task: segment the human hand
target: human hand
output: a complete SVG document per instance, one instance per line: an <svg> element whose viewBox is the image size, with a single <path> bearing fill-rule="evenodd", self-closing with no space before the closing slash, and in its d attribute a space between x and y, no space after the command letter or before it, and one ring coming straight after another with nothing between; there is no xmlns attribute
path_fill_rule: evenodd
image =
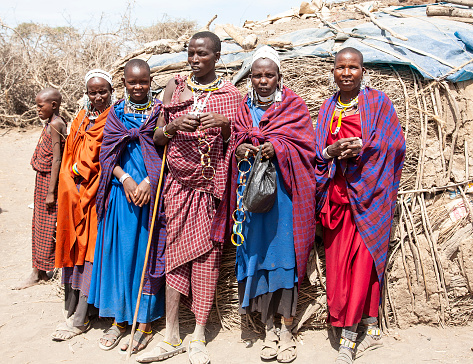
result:
<svg viewBox="0 0 473 364"><path fill-rule="evenodd" d="M247 143L241 143L237 148L235 152L237 159L244 159L247 152L248 150L248 154L256 155L258 151L258 147L251 145L253 144Z"/></svg>
<svg viewBox="0 0 473 364"><path fill-rule="evenodd" d="M201 123L200 130L205 130L211 128L216 128L216 127L225 129L230 127L230 121L224 115L213 113L204 113L200 114L200 121Z"/></svg>
<svg viewBox="0 0 473 364"><path fill-rule="evenodd" d="M192 132L196 131L200 124L198 115L193 114L189 113L191 114L186 114L179 117L173 120L166 128L166 132L172 135L174 135L177 131Z"/></svg>
<svg viewBox="0 0 473 364"><path fill-rule="evenodd" d="M128 202L128 203L132 203L136 204L136 199L135 194L134 194L137 187L137 183L134 181L132 177L129 177L124 180L122 184L124 189L125 195Z"/></svg>
<svg viewBox="0 0 473 364"><path fill-rule="evenodd" d="M267 159L271 158L275 155L275 151L273 146L271 142L267 141L262 146L262 156L266 158Z"/></svg>
<svg viewBox="0 0 473 364"><path fill-rule="evenodd" d="M150 202L150 193L151 191L150 184L144 179L136 188L134 192L135 202L134 202L136 206L142 207Z"/></svg>
<svg viewBox="0 0 473 364"><path fill-rule="evenodd" d="M330 156L335 157L339 159L346 159L358 156L362 148L362 140L357 137L351 137L349 138L343 138L331 145L327 148L327 152Z"/></svg>
<svg viewBox="0 0 473 364"><path fill-rule="evenodd" d="M45 199L45 203L47 208L51 208L54 207L56 202L54 193L52 192L48 192Z"/></svg>

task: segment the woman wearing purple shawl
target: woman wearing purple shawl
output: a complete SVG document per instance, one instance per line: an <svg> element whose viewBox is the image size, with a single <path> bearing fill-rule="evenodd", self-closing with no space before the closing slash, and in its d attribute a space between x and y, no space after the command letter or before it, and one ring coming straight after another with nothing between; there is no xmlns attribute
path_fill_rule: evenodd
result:
<svg viewBox="0 0 473 364"><path fill-rule="evenodd" d="M106 122L100 156L102 172L100 179L96 205L99 222L95 253L95 257L88 302L95 305L99 310L99 316L115 318L113 324L99 341L99 347L104 350L110 350L116 346L125 332L127 323L131 324L133 320L145 257L154 203L158 203L159 210L154 227L146 278L137 319L139 325L134 337L133 352L143 349L152 338L151 322L162 316L164 312L164 264L165 222L162 210L162 201L154 201L162 160L162 147L159 151L155 149L152 138L162 103L153 100L150 90L151 82L149 66L145 61L134 59L125 64L123 81L126 89L125 99L115 104L111 109ZM120 349L127 350L126 344Z"/></svg>
<svg viewBox="0 0 473 364"><path fill-rule="evenodd" d="M225 197L219 207L213 227L213 238L218 241L223 238L223 227L227 227L227 238L232 215L236 220L233 229L232 241L238 245L236 256L236 273L239 286L240 313L260 312L262 321L266 324L266 336L260 356L265 360L275 359L279 362L288 363L296 358L296 346L291 331L298 298L298 288L304 277L309 253L313 245L315 233L315 177L314 173L315 159L315 136L309 112L303 100L287 87L283 87L278 53L269 46L263 46L256 51L253 57L250 79L252 87L238 110L235 126L235 145ZM271 209L263 214L243 211L241 196L245 188L243 181L250 164L244 160L257 152L261 147L263 159L270 159L276 168L277 198ZM281 328L276 328L274 320L276 315L281 315Z"/></svg>
<svg viewBox="0 0 473 364"><path fill-rule="evenodd" d="M317 181L317 208L324 231L324 240L326 263L326 286L329 314L328 321L332 326L342 328L337 363L351 364L355 354L381 346L382 342L377 318L392 221L405 153L405 140L394 108L388 97L382 92L365 86L362 78L366 71L363 65L363 55L356 49L347 47L337 53L332 71L335 83L341 89L334 96L325 101L319 112L316 129L317 161L316 173Z"/></svg>

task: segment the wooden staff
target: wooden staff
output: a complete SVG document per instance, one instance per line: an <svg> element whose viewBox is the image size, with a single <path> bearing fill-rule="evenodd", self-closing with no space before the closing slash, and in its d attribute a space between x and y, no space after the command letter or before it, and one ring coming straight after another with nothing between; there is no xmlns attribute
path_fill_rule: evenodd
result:
<svg viewBox="0 0 473 364"><path fill-rule="evenodd" d="M134 316L130 339L127 352L127 360L131 357L133 343L134 333L136 328L137 320L141 298L148 262L150 249L156 217L157 209L159 202L161 187L163 179L166 159L167 144L164 149L162 163L159 180L157 188L154 207L153 212L151 225L149 233L148 242L145 257L139 290L137 300Z"/></svg>

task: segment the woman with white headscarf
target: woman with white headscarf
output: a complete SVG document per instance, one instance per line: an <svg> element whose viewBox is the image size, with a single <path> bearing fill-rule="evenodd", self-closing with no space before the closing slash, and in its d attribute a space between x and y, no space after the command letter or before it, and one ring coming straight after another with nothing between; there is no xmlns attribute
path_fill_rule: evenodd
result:
<svg viewBox="0 0 473 364"><path fill-rule="evenodd" d="M262 321L266 324L266 336L261 353L261 359L276 359L284 363L293 361L296 357L296 346L291 331L296 310L299 285L305 274L308 256L313 244L315 233L315 177L314 173L315 157L315 137L309 112L305 102L291 90L283 85L278 53L269 46L263 46L256 51L253 57L248 93L239 109L235 125L235 142L226 195L219 207L217 221L227 218L225 223L226 229L214 229L214 239L218 241L230 236L233 243L237 245L236 270L239 287L240 313L260 312ZM270 159L276 170L277 198L271 209L264 213L255 213L244 210L241 197L246 186L245 179L260 147L263 159ZM281 328L277 329L274 323L275 315L281 315Z"/></svg>
<svg viewBox="0 0 473 364"><path fill-rule="evenodd" d="M53 340L60 341L67 340L86 331L90 326L90 317L98 311L87 303L97 232L97 217L95 205L95 200L100 174L99 155L106 119L112 103L112 76L107 72L99 69L95 69L88 72L85 77L85 83L86 89L83 107L72 123L70 133L66 141L59 177L58 198L58 207L55 268L63 268L62 279L65 289L65 301L66 321L60 324L52 335Z"/></svg>

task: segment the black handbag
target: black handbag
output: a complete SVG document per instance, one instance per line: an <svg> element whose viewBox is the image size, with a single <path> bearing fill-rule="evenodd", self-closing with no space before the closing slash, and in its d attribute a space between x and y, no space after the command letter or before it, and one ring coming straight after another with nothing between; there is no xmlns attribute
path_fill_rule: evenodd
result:
<svg viewBox="0 0 473 364"><path fill-rule="evenodd" d="M255 213L265 213L270 211L276 201L277 195L276 169L273 163L269 159L262 161L262 148L260 148L257 154L251 171L248 178L246 187L243 193L243 198L242 202L243 206L247 211Z"/></svg>

